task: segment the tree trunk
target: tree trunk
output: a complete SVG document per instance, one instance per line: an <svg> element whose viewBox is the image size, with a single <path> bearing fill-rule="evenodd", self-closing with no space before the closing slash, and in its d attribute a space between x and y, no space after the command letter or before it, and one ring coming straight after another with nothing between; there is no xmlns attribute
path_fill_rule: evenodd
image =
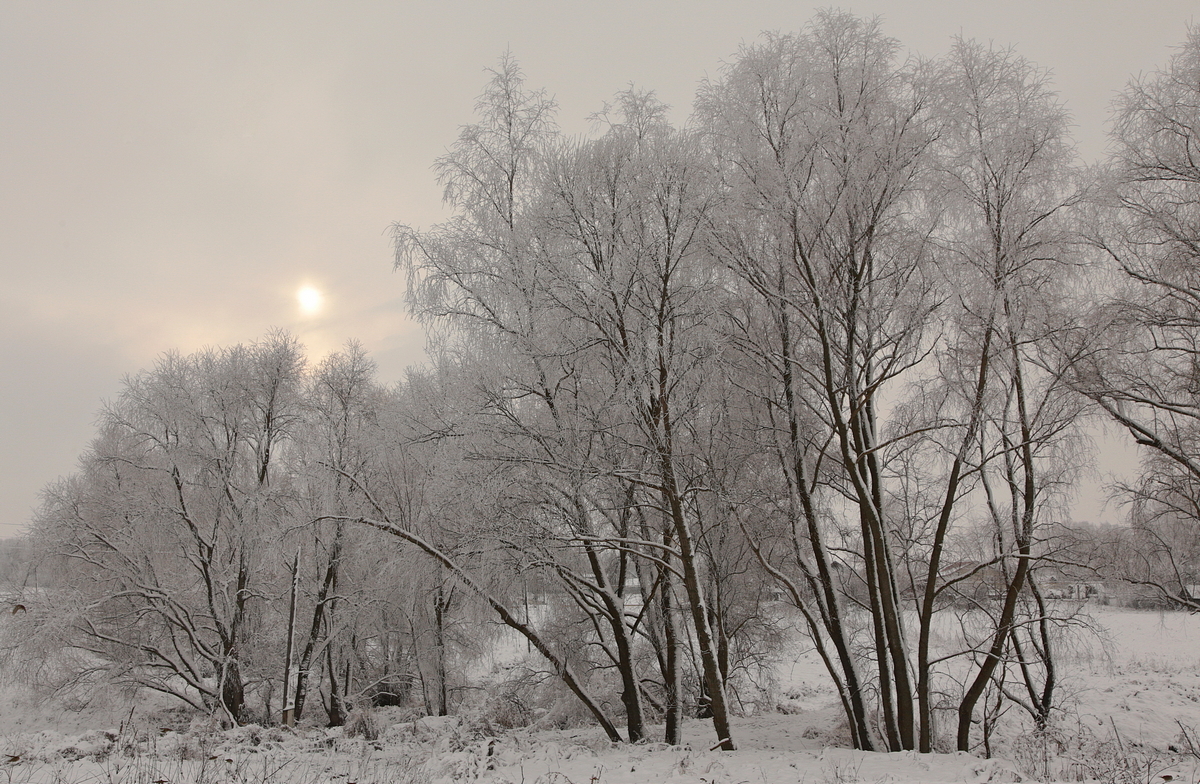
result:
<svg viewBox="0 0 1200 784"><path fill-rule="evenodd" d="M707 612L691 531L684 513L682 501L675 486L673 467L670 460L663 460L664 500L670 512L679 544L679 551L684 574L684 580L700 654L705 688L709 698L713 724L721 749L728 751L736 750L729 723L724 688Z"/></svg>
<svg viewBox="0 0 1200 784"><path fill-rule="evenodd" d="M331 611L331 594L336 594L339 575L344 524L338 523L326 568L313 611L308 637L299 661L295 690L294 707L294 720L299 721L302 717L307 694L307 686L315 650L322 637L322 630L328 627L327 618Z"/></svg>
<svg viewBox="0 0 1200 784"><path fill-rule="evenodd" d="M662 615L665 653L665 663L663 672L666 694L666 709L664 735L664 742L674 746L680 745L683 719L682 692L682 675L678 662L679 642L672 597L672 578L669 571L664 570L660 587L660 603Z"/></svg>
<svg viewBox="0 0 1200 784"><path fill-rule="evenodd" d="M294 707L289 711L289 697L293 697L290 693L292 665L294 652L296 608L299 573L298 569L300 552L298 549L291 568L291 584L289 594L288 616L286 638L281 711L281 723L288 726L292 725L297 719Z"/></svg>
<svg viewBox="0 0 1200 784"><path fill-rule="evenodd" d="M445 614L448 606L448 602L442 582L440 580L435 592L435 651L436 687L435 691L436 699L435 711L437 716L445 716L448 712L445 625Z"/></svg>
<svg viewBox="0 0 1200 784"><path fill-rule="evenodd" d="M589 541L584 547L594 581L599 589L599 597L605 608L605 615L617 652L616 662L621 682L621 700L626 714L628 741L635 743L644 739L645 735L640 683L636 673L633 652L633 643L625 617L625 608L620 586L614 590L594 545ZM586 510L578 497L575 500L575 511L580 529L589 535L594 533L588 519Z"/></svg>
<svg viewBox="0 0 1200 784"><path fill-rule="evenodd" d="M933 737L933 719L930 653L930 639L942 557L954 507L957 501L962 472L979 427L982 412L983 398L988 386L991 347L994 331L990 317L985 330L972 404L970 418L956 454L947 480L930 554L918 623L917 678L917 691L919 722L918 750L923 753L932 753Z"/></svg>
<svg viewBox="0 0 1200 784"><path fill-rule="evenodd" d="M344 726L347 716L345 697L350 685L350 661L346 662L344 687L339 687L338 676L334 663L333 646L326 646L325 653L326 668L330 684L330 699L327 711L328 725L331 727Z"/></svg>
<svg viewBox="0 0 1200 784"><path fill-rule="evenodd" d="M1013 540L1017 550L1015 571L1007 586L1000 618L991 644L975 678L965 692L958 709L957 748L961 751L970 751L970 731L975 707L997 667L1012 628L1019 596L1024 587L1031 560L1031 550L1037 495L1030 423L1018 340L1010 327L1006 349L1013 359L1012 380L1012 393L1015 399L1018 415L1020 439L1017 451L1021 474L1021 482L1015 474L1015 466L1008 467L1006 481L1012 497L1012 515L1015 519L1019 504L1020 517L1014 520ZM1011 320L1007 299L1004 313Z"/></svg>
<svg viewBox="0 0 1200 784"><path fill-rule="evenodd" d="M235 659L231 660L223 668L221 674L220 693L221 707L230 722L234 724L242 724L245 699L244 687L240 673L240 668Z"/></svg>

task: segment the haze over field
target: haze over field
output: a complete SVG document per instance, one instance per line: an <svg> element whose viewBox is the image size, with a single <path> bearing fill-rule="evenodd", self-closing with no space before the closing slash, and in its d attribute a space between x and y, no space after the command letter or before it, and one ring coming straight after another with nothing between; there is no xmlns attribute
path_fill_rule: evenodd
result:
<svg viewBox="0 0 1200 784"><path fill-rule="evenodd" d="M274 326L292 329L316 357L358 337L390 380L422 357L423 337L402 313L403 281L392 275L387 227L394 221L427 226L446 217L430 165L467 121L488 67L510 49L535 87L545 87L561 104L560 121L571 134L588 131L587 117L630 83L657 91L677 122L687 118L696 85L764 30L798 30L814 9L788 2L611 4L516 3L107 3L51 2L0 5L0 236L0 313L4 462L0 480L0 536L18 533L47 482L70 471L91 437L99 402L118 393L122 375L150 365L163 351L252 341ZM1075 118L1080 152L1090 160L1101 156L1109 100L1131 74L1160 66L1194 19L1194 2L903 2L854 2L849 11L885 17L884 30L915 53L943 54L955 34L1016 46L1019 53L1054 72L1054 83Z"/></svg>

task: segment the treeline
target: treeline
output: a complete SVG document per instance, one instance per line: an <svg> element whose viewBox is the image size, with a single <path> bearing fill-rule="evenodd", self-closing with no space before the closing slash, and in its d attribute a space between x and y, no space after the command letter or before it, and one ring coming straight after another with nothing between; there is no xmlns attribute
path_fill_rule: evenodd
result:
<svg viewBox="0 0 1200 784"><path fill-rule="evenodd" d="M34 539L71 565L23 623L40 631L29 640L74 654L57 672L127 678L240 722L250 716L250 694L269 714L294 701L297 718L318 694L331 724L343 721L352 698L416 700L431 714L449 711L487 617L520 634L610 739L640 741L662 720L666 742L677 743L684 713L711 716L718 744L733 749L729 718L779 632L767 598L782 594L829 671L855 747L897 750L984 746L1007 702L1019 705L1041 726L1054 716L1056 631L1071 615L1046 587L1072 580L1082 552L1058 523L1085 453L1088 418L1107 415L1146 447L1145 478L1129 489L1141 579L1186 605L1195 563L1176 540L1195 536L1200 458L1196 440L1200 219L1200 33L1161 71L1129 85L1120 102L1108 164L1088 170L1076 160L1068 116L1044 73L1011 51L960 40L937 61L905 60L875 22L828 10L797 35L766 35L700 88L691 122L677 129L653 94L630 89L599 114L593 138L567 138L556 129L554 101L525 85L515 61L504 57L477 104L477 116L435 166L456 217L427 231L396 225L397 267L406 273L412 311L428 325L435 348L430 365L390 388L376 382L370 360L354 346L308 369L294 338L277 333L254 345L166 358L127 381L77 475L48 490Z"/></svg>

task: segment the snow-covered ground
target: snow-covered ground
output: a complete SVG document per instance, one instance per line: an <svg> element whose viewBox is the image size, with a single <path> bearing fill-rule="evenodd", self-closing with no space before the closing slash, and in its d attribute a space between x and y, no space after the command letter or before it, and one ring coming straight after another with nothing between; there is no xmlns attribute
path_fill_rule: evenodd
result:
<svg viewBox="0 0 1200 784"><path fill-rule="evenodd" d="M142 784L174 782L295 782L299 784L323 782L525 782L529 784L634 784L642 782L708 783L713 782L840 782L869 781L975 782L1019 780L1011 764L1000 760L982 760L966 755L871 754L821 745L821 729L806 715L773 714L735 720L733 729L742 740L738 752L710 751L711 724L689 720L683 746L611 744L596 730L515 732L496 737L453 722L403 721L386 728L377 741L346 737L342 730L297 732L250 727L222 732L93 732L72 736L49 732L0 736L0 752L20 758L0 766L0 781L46 784L53 782L124 782Z"/></svg>
<svg viewBox="0 0 1200 784"><path fill-rule="evenodd" d="M841 717L812 657L801 655L779 665L785 713L762 712L734 721L738 752L710 751L716 740L708 722L688 721L684 746L610 744L596 729L496 731L481 723L450 718L410 720L397 710L375 712L354 737L341 729L301 731L248 727L222 732L197 724L179 733L154 724L163 714L115 695L89 704L36 705L12 687L0 694L0 783L97 782L139 784L187 782L297 782L505 782L531 784L594 784L756 782L901 782L1102 781L1127 782L1200 781L1200 760L1188 751L1200 725L1200 616L1095 608L1091 612L1100 635L1079 634L1060 653L1061 692L1067 713L1048 733L1037 734L1015 722L997 740L1000 757L986 761L964 754L864 753L834 746Z"/></svg>
<svg viewBox="0 0 1200 784"><path fill-rule="evenodd" d="M1162 782L1162 775L1173 775L1173 780L1200 781L1200 680L1200 616L1179 612L1121 610L1098 607L1089 611L1101 634L1077 638L1077 646L1061 655L1062 703L1068 713L1052 731L1051 745L1064 746L1059 765L1060 772L1081 775L1114 763L1121 754L1131 763L1140 763L1140 768L1129 771L1124 781Z"/></svg>

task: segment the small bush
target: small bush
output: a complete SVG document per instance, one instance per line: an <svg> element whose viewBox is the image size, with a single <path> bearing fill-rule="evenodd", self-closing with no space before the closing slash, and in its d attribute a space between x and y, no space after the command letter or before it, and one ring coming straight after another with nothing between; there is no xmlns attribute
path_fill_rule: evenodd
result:
<svg viewBox="0 0 1200 784"><path fill-rule="evenodd" d="M379 740L386 730L373 709L365 708L352 711L345 726L344 731L346 737L359 738L373 742Z"/></svg>
<svg viewBox="0 0 1200 784"><path fill-rule="evenodd" d="M1181 760L1180 755L1162 752L1144 744L1126 742L1113 727L1106 736L1097 736L1087 727L1080 723L1073 727L1050 726L1044 730L1030 732L1015 738L1010 755L1023 772L1035 779L1063 781L1097 781L1103 784L1145 784L1162 780L1160 774L1175 768Z"/></svg>

